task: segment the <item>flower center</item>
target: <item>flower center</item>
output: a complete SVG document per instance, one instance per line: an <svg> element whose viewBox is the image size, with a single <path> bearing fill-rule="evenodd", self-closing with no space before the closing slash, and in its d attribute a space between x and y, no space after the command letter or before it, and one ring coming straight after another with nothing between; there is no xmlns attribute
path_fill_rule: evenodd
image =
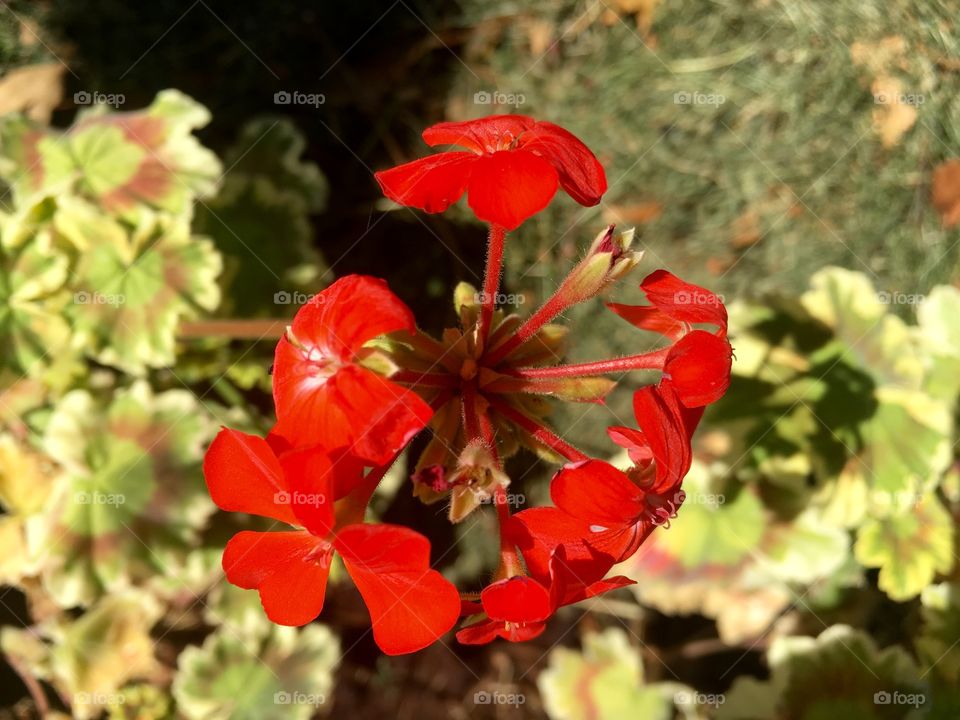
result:
<svg viewBox="0 0 960 720"><path fill-rule="evenodd" d="M669 527L669 521L675 517L686 496L683 490L678 489L669 495L651 494L646 495L644 499L646 505L645 518L651 525Z"/></svg>

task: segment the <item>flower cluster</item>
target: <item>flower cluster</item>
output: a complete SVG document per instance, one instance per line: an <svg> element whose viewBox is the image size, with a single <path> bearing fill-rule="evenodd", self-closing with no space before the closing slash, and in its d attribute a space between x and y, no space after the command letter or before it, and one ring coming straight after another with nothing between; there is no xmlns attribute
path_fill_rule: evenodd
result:
<svg viewBox="0 0 960 720"><path fill-rule="evenodd" d="M580 364L562 364L567 332L555 319L573 305L595 297L635 268L642 254L631 249L633 233L604 229L547 301L526 319L496 309L506 234L548 204L560 186L581 205L596 205L607 188L603 168L585 144L559 126L518 115L501 115L463 123L442 123L423 132L428 145L455 144L467 150L443 152L376 174L384 193L399 204L441 213L466 193L475 215L491 225L483 291L461 284L454 297L459 324L435 338L417 327L410 309L379 279L356 275L341 278L302 307L278 345L272 374L277 423L265 439L224 428L206 453L205 474L211 497L224 510L259 515L292 527L282 532L240 532L228 542L222 562L229 582L259 591L266 614L278 624L307 624L320 613L333 554L338 553L369 610L375 640L386 654L412 652L434 642L464 617L457 639L472 645L500 637L516 642L536 637L557 609L634 582L626 577L607 577L614 566L631 556L656 527L669 524L683 502L682 481L691 464L691 439L706 406L720 398L728 387L732 353L727 337L727 313L719 296L658 269L639 284L648 304L606 306L633 326L663 336L664 347L641 354ZM494 505L499 523L500 564L490 583L478 593L461 593L430 565L430 544L421 534L403 526L365 522L366 507L381 478L420 431L430 434L411 476L412 492L425 503L447 502L451 522L459 522L483 504ZM549 424L551 401L602 402L618 377L635 370L659 371L659 382L634 392L635 427L609 427L611 441L627 450L631 465L625 470L586 455L562 439ZM523 447L564 464L550 483L552 506L511 512L504 460Z"/></svg>

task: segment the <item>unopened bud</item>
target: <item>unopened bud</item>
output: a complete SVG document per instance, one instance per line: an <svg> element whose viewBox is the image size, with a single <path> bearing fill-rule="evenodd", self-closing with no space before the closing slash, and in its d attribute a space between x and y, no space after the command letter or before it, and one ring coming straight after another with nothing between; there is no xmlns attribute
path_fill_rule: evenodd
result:
<svg viewBox="0 0 960 720"><path fill-rule="evenodd" d="M450 503L449 518L452 523L460 522L481 504L490 501L498 486L507 487L510 482L509 478L500 468L488 446L480 440L473 440L465 447L458 460L457 467L447 478L447 483L452 487Z"/></svg>
<svg viewBox="0 0 960 720"><path fill-rule="evenodd" d="M616 280L620 279L632 270L641 260L643 253L629 250L635 233L632 228L618 235L614 233L615 225L610 225L596 237L586 255L574 268L561 285L559 293L564 299L566 306L582 302L595 296Z"/></svg>

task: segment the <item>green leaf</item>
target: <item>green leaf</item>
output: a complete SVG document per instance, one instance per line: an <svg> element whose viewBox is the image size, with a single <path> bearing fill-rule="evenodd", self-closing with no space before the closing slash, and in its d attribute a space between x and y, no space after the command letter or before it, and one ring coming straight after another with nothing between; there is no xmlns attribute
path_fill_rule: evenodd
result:
<svg viewBox="0 0 960 720"><path fill-rule="evenodd" d="M99 717L108 703L117 696L120 687L133 679L152 677L159 667L154 656L155 643L149 632L161 613L158 604L145 593L128 590L102 599L88 611L75 620L47 632L52 644L50 648L50 676L54 684L70 702L74 717L81 719Z"/></svg>
<svg viewBox="0 0 960 720"><path fill-rule="evenodd" d="M318 712L326 712L330 706L333 685L332 674L340 655L339 641L324 625L312 624L299 629L270 625L270 629L260 641L238 636L225 625L219 628L205 640L201 647L187 647L180 655L173 689L178 711L189 720L228 717L232 720L305 720Z"/></svg>
<svg viewBox="0 0 960 720"><path fill-rule="evenodd" d="M105 216L92 223L78 212L81 204L73 203L57 213L56 225L63 234L75 239L76 246L87 248L79 257L73 282L73 301L67 312L76 332L75 342L100 362L117 367L133 374L141 374L149 367L162 367L173 364L176 333L180 322L216 308L220 297L216 279L221 269L221 260L209 240L191 236L186 221L159 217L144 222L129 235L117 222Z"/></svg>
<svg viewBox="0 0 960 720"><path fill-rule="evenodd" d="M764 683L745 676L737 679L717 715L717 720L831 720L840 717L850 720L918 720L923 714L929 693L914 662L902 648L894 646L880 651L865 632L841 625L836 625L827 629L816 639L809 637L775 638L768 653L772 677Z"/></svg>
<svg viewBox="0 0 960 720"><path fill-rule="evenodd" d="M686 570L716 565L731 566L740 562L759 546L765 524L764 510L758 499L750 491L739 492L735 498L729 498L707 482L708 475L701 469L698 473L692 470L682 485L687 498L670 527L656 531L667 536L665 543L669 553Z"/></svg>
<svg viewBox="0 0 960 720"><path fill-rule="evenodd" d="M184 562L183 556L197 546L198 532L214 509L205 489L200 468L202 448L213 432L213 424L187 391L170 391L156 395L141 381L115 392L109 405L80 390L70 392L57 404L48 422L43 444L46 452L64 468L65 477L49 500L35 544L50 557L43 574L44 584L57 601L66 606L87 604L105 592L149 582L158 573Z"/></svg>
<svg viewBox="0 0 960 720"><path fill-rule="evenodd" d="M584 636L582 653L560 646L550 652L547 667L539 676L537 682L547 712L552 720L617 720L628 717L642 718L646 720L667 720L673 717L673 704L670 698L690 690L678 685L662 683L645 684L638 650L632 647L626 634L618 628L610 628L600 633L590 633Z"/></svg>
<svg viewBox="0 0 960 720"><path fill-rule="evenodd" d="M193 100L175 90L161 91L149 107L135 112L107 112L105 106L98 106L80 114L73 126L63 133L34 126L19 118L0 123L0 144L5 159L17 169L13 183L18 205L28 204L34 197L73 191L93 201L104 210L133 222L140 217L144 209L161 210L174 215L188 216L195 198L212 195L216 189L222 169L215 155L197 141L191 132L209 122L209 112Z"/></svg>
<svg viewBox="0 0 960 720"><path fill-rule="evenodd" d="M869 278L865 274L830 266L815 274L810 281L811 289L802 296L802 304L812 316L830 328L844 348L844 357L868 371L879 383L918 389L923 373L923 365L914 336L900 318L888 313L888 306L882 302L883 294L877 292Z"/></svg>
<svg viewBox="0 0 960 720"><path fill-rule="evenodd" d="M917 313L919 343L928 358L929 365L924 388L932 395L950 401L954 399L960 391L960 290L951 286L939 286L933 288L923 303L918 306Z"/></svg>
<svg viewBox="0 0 960 720"><path fill-rule="evenodd" d="M876 414L863 426L865 475L873 490L895 497L899 494L913 494L936 486L952 460L953 418L951 408L945 403L922 392L892 388L880 388L877 393L879 403Z"/></svg>
<svg viewBox="0 0 960 720"><path fill-rule="evenodd" d="M268 177L239 175L231 172L216 198L197 208L194 226L197 231L212 238L220 252L225 256L224 293L227 304L222 310L237 315L292 316L296 309L307 301L327 268L313 245L313 235L304 201L296 194L280 190Z"/></svg>
<svg viewBox="0 0 960 720"><path fill-rule="evenodd" d="M306 138L289 119L281 117L264 117L251 120L243 126L233 146L225 154L224 161L230 176L264 177L270 179L278 190L292 194L300 198L309 213L319 213L325 209L329 193L328 182L316 164L302 159L302 155L306 147Z"/></svg>
<svg viewBox="0 0 960 720"><path fill-rule="evenodd" d="M721 639L733 643L759 636L795 597L791 584L825 585L851 555L847 533L826 523L817 510L812 508L790 521L778 521L767 512L751 489L743 488L735 498L722 493L703 465L695 461L683 485L687 498L669 527L656 529L638 553L615 572L644 580L631 588L640 602L669 614L702 613L716 620Z"/></svg>
<svg viewBox="0 0 960 720"><path fill-rule="evenodd" d="M878 585L892 600L905 601L918 595L934 578L936 574L950 572L954 562L953 547L954 528L952 518L933 494L926 494L913 507L893 509L886 517L868 519L858 530L854 551L857 560L866 567L880 568Z"/></svg>
<svg viewBox="0 0 960 720"><path fill-rule="evenodd" d="M69 327L59 312L70 298L65 289L69 264L68 258L55 250L47 236L42 236L16 248L8 248L0 244L0 337L4 338L5 346L0 365L18 375L38 376L62 354L68 352L70 338ZM0 232L7 232L8 224L0 222Z"/></svg>

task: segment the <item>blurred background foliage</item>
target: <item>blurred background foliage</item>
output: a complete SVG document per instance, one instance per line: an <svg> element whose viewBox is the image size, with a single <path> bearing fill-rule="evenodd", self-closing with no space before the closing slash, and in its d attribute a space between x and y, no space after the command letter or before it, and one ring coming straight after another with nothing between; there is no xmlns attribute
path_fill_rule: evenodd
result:
<svg viewBox="0 0 960 720"><path fill-rule="evenodd" d="M300 3L45 0L0 6L0 379L0 717L305 718L336 712L364 717L699 718L960 718L960 572L956 560L960 491L956 420L960 373L960 291L956 290L960 211L960 9L951 0L604 0ZM725 295L737 357L729 396L706 415L681 514L621 570L640 581L630 590L568 610L533 644L462 648L448 641L409 658L379 657L353 587L334 582L321 621L299 630L270 626L253 594L224 584L218 558L226 538L257 521L214 512L199 472L203 449L220 423L262 432L271 424L269 372L276 327L331 278L352 272L382 275L435 333L454 321L450 299L458 281L480 282L484 230L460 209L435 217L394 208L379 196L371 171L427 153L418 135L431 122L516 111L561 122L599 152L612 182L602 205L585 210L562 198L510 237L505 285L521 315L531 311L605 223L637 226L647 271L662 266ZM455 528L411 497L400 466L374 500L380 518L413 523L431 538L441 569L467 589L479 588L492 570L489 512ZM653 343L595 303L571 311L571 358L582 360L645 350ZM561 434L595 454L609 456L605 427L629 422L631 377L606 405L557 411ZM509 468L515 488L533 502L545 501L550 466L523 455ZM253 321L240 337L216 329L232 318ZM616 299L639 299L629 280Z"/></svg>

